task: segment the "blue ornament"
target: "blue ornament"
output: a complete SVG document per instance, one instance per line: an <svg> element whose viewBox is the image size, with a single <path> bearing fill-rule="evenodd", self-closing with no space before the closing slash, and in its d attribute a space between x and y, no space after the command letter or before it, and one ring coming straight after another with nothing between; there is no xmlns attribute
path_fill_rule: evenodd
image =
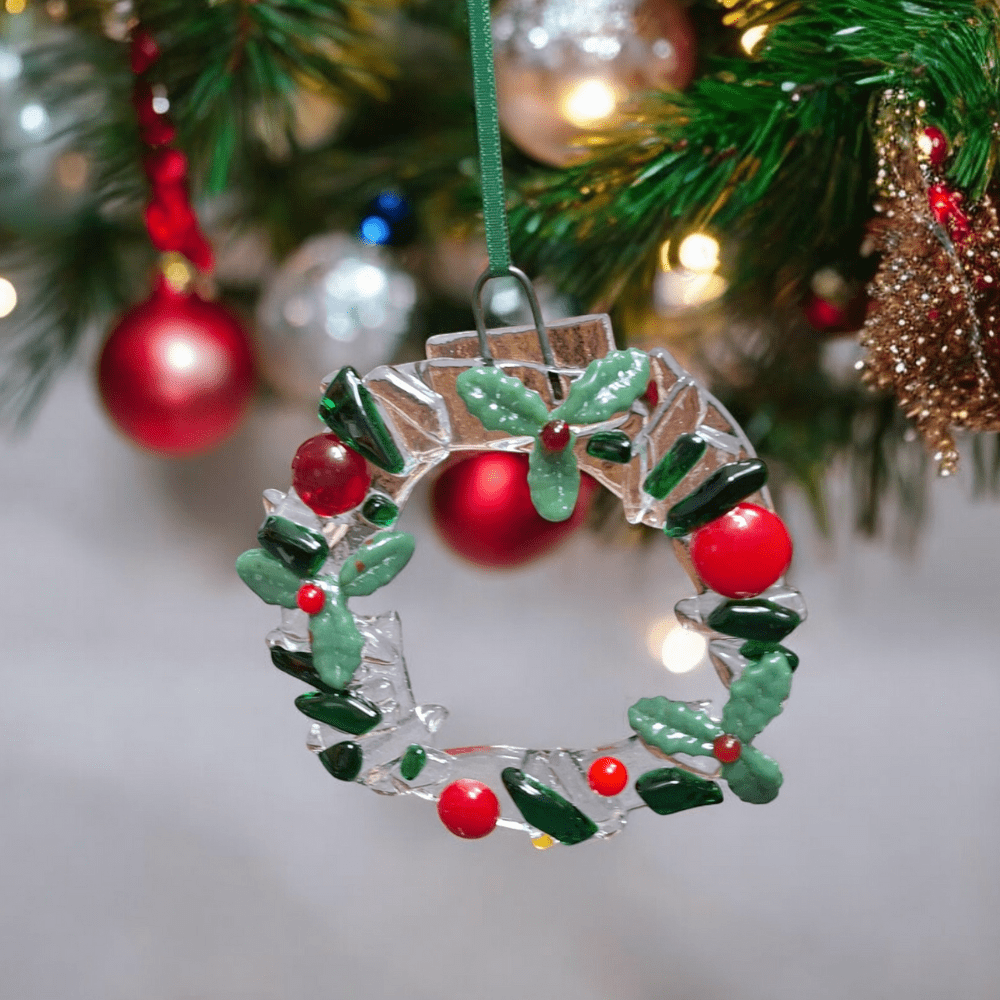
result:
<svg viewBox="0 0 1000 1000"><path fill-rule="evenodd" d="M416 223L411 204L398 190L387 190L382 192L367 205L358 232L362 241L374 245L403 246L415 237Z"/></svg>

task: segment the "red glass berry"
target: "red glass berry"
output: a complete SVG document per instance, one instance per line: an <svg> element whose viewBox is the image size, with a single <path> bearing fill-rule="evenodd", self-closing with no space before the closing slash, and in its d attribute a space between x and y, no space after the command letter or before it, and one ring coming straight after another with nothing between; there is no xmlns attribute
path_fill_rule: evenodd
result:
<svg viewBox="0 0 1000 1000"><path fill-rule="evenodd" d="M466 839L478 839L486 836L493 831L499 818L500 809L496 794L486 785L473 779L458 779L443 790L438 802L438 814L445 827L456 836Z"/></svg>
<svg viewBox="0 0 1000 1000"><path fill-rule="evenodd" d="M947 139L939 129L933 126L929 126L923 130L924 142L920 145L927 150L930 161L934 166L941 166L947 158L949 150Z"/></svg>
<svg viewBox="0 0 1000 1000"><path fill-rule="evenodd" d="M362 457L342 443L334 434L326 433L310 438L299 447L292 462L293 486L304 503L320 516L331 516L349 511L362 502L370 486L370 478L365 461Z"/></svg>
<svg viewBox="0 0 1000 1000"><path fill-rule="evenodd" d="M615 757L607 756L594 761L588 772L588 780L592 789L599 794L605 796L613 796L619 794L627 784L628 778L628 772L626 766Z"/></svg>
<svg viewBox="0 0 1000 1000"><path fill-rule="evenodd" d="M792 542L782 520L771 511L752 503L742 503L696 531L690 542L690 556L696 571L709 588L724 596L732 598L748 598L758 595L778 580L788 567L792 556Z"/></svg>
<svg viewBox="0 0 1000 1000"><path fill-rule="evenodd" d="M722 734L713 741L713 753L717 760L724 764L734 763L741 757L742 745L737 737L727 734Z"/></svg>
<svg viewBox="0 0 1000 1000"><path fill-rule="evenodd" d="M659 402L659 393L658 386L655 379L650 379L643 397L647 404L650 410L655 409Z"/></svg>
<svg viewBox="0 0 1000 1000"><path fill-rule="evenodd" d="M971 231L971 225L968 217L960 206L964 196L959 192L953 191L941 182L930 186L928 190L929 206L938 223L947 227L952 238L958 241L967 237Z"/></svg>
<svg viewBox="0 0 1000 1000"><path fill-rule="evenodd" d="M543 447L550 452L562 452L570 442L571 435L569 425L563 420L552 420L544 425L539 436Z"/></svg>
<svg viewBox="0 0 1000 1000"><path fill-rule="evenodd" d="M325 592L319 587L313 584L305 584L297 591L296 602L300 610L310 615L315 615L322 611L326 600Z"/></svg>

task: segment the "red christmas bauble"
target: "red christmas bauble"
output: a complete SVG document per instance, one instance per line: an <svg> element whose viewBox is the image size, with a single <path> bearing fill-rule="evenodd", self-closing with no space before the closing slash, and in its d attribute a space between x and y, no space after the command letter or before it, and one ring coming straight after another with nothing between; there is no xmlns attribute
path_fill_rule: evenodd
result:
<svg viewBox="0 0 1000 1000"><path fill-rule="evenodd" d="M499 802L494 792L484 783L470 779L459 779L446 786L442 792L437 805L439 817L447 829L455 835L464 839L477 839L487 836L496 826L500 812Z"/></svg>
<svg viewBox="0 0 1000 1000"><path fill-rule="evenodd" d="M239 425L255 388L254 366L248 337L236 318L220 304L174 291L161 279L150 297L127 311L107 338L98 365L98 385L103 402L114 423L135 443L159 454L180 456L205 452L229 437Z"/></svg>
<svg viewBox="0 0 1000 1000"><path fill-rule="evenodd" d="M771 511L752 503L743 503L696 531L691 539L690 554L695 570L708 587L721 595L732 598L748 598L760 594L780 578L789 565L792 555L792 542L782 520Z"/></svg>
<svg viewBox="0 0 1000 1000"><path fill-rule="evenodd" d="M803 304L803 312L808 323L818 332L826 334L837 334L855 332L864 325L868 306L868 298L863 290L844 303L822 298L811 291Z"/></svg>
<svg viewBox="0 0 1000 1000"><path fill-rule="evenodd" d="M625 764L615 757L607 756L594 761L588 771L588 782L594 791L603 796L614 796L620 793L626 786L628 779L628 772Z"/></svg>
<svg viewBox="0 0 1000 1000"><path fill-rule="evenodd" d="M348 447L333 433L315 435L300 445L292 461L293 487L304 503L320 516L329 517L351 510L363 501L370 484L370 478L364 458Z"/></svg>
<svg viewBox="0 0 1000 1000"><path fill-rule="evenodd" d="M528 455L504 452L488 452L474 455L448 467L435 482L432 491L432 515L439 534L454 551L475 564L488 567L512 567L522 565L550 550L582 524L598 484L590 476L582 475L578 500L572 515L564 522L548 522L533 507L527 482Z"/></svg>

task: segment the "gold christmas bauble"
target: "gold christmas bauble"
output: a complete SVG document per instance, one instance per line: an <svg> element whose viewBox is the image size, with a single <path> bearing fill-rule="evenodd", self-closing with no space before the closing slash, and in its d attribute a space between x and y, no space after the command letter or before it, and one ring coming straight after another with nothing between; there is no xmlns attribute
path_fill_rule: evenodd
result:
<svg viewBox="0 0 1000 1000"><path fill-rule="evenodd" d="M683 5L675 0L503 0L496 9L493 25L495 60L500 121L505 134L527 154L547 164L561 166L586 157L586 137L616 127L624 100L643 90L684 89L694 74L697 46L693 27Z"/></svg>

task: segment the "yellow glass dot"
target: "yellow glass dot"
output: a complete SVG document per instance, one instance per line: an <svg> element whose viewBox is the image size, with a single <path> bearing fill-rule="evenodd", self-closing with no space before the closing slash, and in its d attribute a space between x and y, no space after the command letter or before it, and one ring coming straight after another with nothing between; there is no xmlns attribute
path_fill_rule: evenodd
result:
<svg viewBox="0 0 1000 1000"><path fill-rule="evenodd" d="M167 253L162 256L160 266L161 272L171 289L177 292L187 292L194 279L194 272L192 266L178 253Z"/></svg>
<svg viewBox="0 0 1000 1000"><path fill-rule="evenodd" d="M7 12L14 15L22 13L26 7L26 0L5 0L4 7Z"/></svg>
<svg viewBox="0 0 1000 1000"><path fill-rule="evenodd" d="M550 848L555 844L555 840L550 835L542 833L536 837L533 837L531 842L536 849L541 850L546 850Z"/></svg>

